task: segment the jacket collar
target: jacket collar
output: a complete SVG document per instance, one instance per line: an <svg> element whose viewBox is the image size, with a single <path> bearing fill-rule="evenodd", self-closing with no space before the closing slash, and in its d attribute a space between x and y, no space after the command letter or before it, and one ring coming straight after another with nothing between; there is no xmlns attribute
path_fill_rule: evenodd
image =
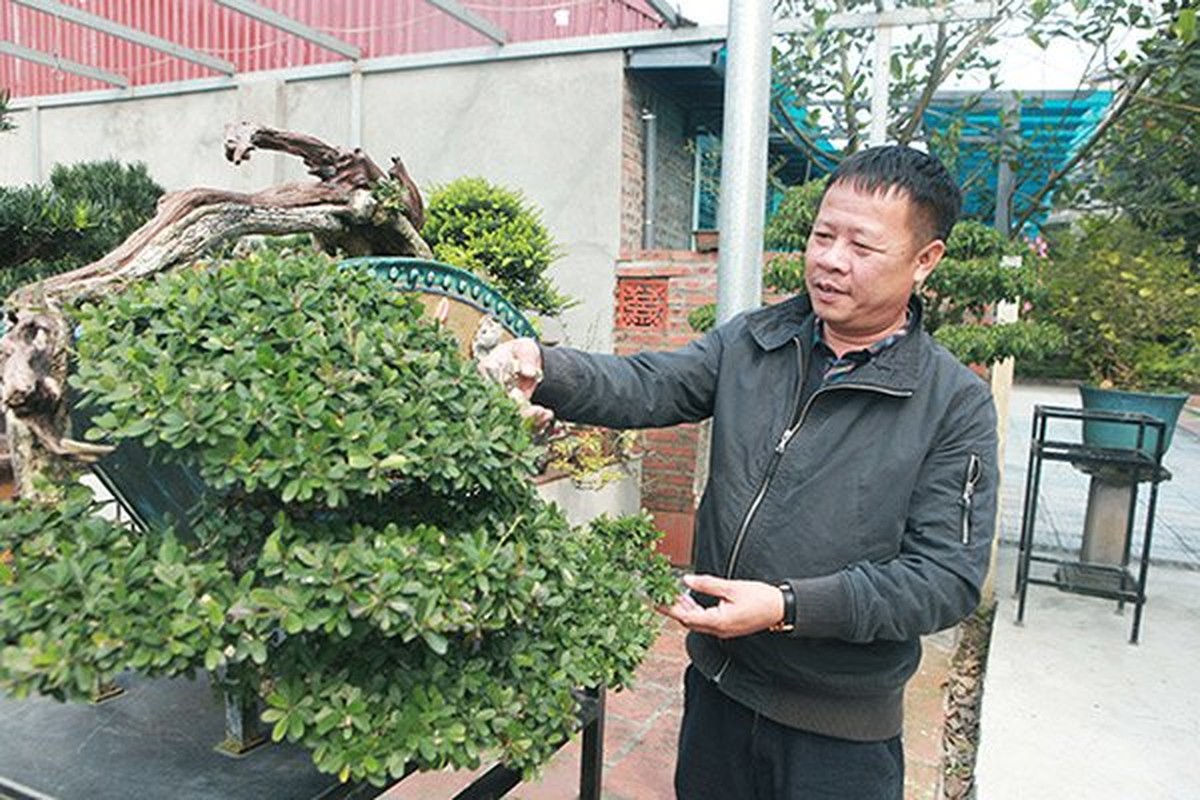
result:
<svg viewBox="0 0 1200 800"><path fill-rule="evenodd" d="M923 329L923 307L919 298L914 294L909 301L912 318L909 334L856 370L847 382L875 385L900 391L912 391L916 388L919 372L928 350L928 339ZM808 295L798 294L784 302L750 312L745 319L750 335L760 347L768 351L784 346L797 337L807 354L811 349L812 329L816 319Z"/></svg>

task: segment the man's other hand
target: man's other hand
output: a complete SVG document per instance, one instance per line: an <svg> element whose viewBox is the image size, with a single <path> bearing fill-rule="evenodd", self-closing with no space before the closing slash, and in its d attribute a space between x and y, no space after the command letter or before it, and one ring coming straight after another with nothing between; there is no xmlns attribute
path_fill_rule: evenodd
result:
<svg viewBox="0 0 1200 800"><path fill-rule="evenodd" d="M709 608L702 607L687 591L682 594L671 607L658 609L662 613L678 621L690 630L723 638L744 636L765 630L783 619L784 611L783 595L778 587L764 582L740 580L728 580L709 575L686 575L683 582L692 590L715 597L720 602Z"/></svg>
<svg viewBox="0 0 1200 800"><path fill-rule="evenodd" d="M541 350L536 341L530 338L518 338L498 345L479 362L478 367L481 373L503 385L507 393L521 404L521 413L523 417L531 419L536 429L541 429L553 420L553 412L546 408L532 404L531 399L543 376Z"/></svg>

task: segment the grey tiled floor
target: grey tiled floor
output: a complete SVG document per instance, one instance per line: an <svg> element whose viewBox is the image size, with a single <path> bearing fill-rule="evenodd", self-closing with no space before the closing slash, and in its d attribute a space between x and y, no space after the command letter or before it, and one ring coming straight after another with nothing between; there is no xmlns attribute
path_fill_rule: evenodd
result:
<svg viewBox="0 0 1200 800"><path fill-rule="evenodd" d="M1200 426L1183 422L1177 429L1164 463L1172 473L1172 479L1160 485L1157 510L1154 521L1151 562L1200 569L1200 436L1196 432ZM1078 392L1074 387L1036 384L1018 384L1014 389L1010 410L1001 501L1001 539L1013 543L1019 540L1029 453L1029 444L1034 405L1079 407ZM1089 478L1065 462L1048 462L1043 465L1034 543L1040 548L1078 551L1081 544ZM1140 484L1138 496L1139 507L1132 552L1140 552L1148 494L1148 484ZM1059 436L1067 436L1070 428L1065 425L1057 430Z"/></svg>

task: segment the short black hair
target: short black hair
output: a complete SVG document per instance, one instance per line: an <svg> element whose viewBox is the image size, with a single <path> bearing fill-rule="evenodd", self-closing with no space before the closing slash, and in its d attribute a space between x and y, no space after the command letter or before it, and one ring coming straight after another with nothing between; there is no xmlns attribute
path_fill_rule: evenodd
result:
<svg viewBox="0 0 1200 800"><path fill-rule="evenodd" d="M947 239L958 218L962 203L961 191L944 165L935 157L910 147L898 145L888 145L869 148L855 153L843 160L830 176L826 190L836 184L847 184L857 190L873 194L885 194L894 189L906 192L917 213L925 224L928 241Z"/></svg>

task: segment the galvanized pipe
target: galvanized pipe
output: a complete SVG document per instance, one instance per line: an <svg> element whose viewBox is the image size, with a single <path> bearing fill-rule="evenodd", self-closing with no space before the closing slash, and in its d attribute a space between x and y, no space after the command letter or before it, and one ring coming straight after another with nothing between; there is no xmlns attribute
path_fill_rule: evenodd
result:
<svg viewBox="0 0 1200 800"><path fill-rule="evenodd" d="M724 116L722 141L721 190L718 220L719 242L717 322L724 322L742 311L760 306L762 287L761 267L766 191L767 149L772 27L772 4L761 0L731 0L729 14L728 65L724 93Z"/></svg>
<svg viewBox="0 0 1200 800"><path fill-rule="evenodd" d="M657 192L657 119L653 109L646 107L641 112L643 127L643 211L642 249L647 250L653 249L655 242L655 204Z"/></svg>

